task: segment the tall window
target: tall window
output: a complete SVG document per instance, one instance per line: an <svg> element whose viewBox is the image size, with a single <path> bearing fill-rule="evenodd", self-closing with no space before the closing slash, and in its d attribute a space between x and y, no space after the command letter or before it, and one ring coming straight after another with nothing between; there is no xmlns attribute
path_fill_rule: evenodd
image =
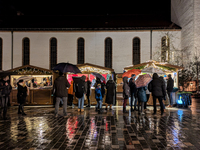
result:
<svg viewBox="0 0 200 150"><path fill-rule="evenodd" d="M134 38L133 41L133 65L141 64L140 63L140 39L138 38Z"/></svg>
<svg viewBox="0 0 200 150"><path fill-rule="evenodd" d="M164 36L163 38L162 36L161 43L161 62L169 62L169 53L170 55L169 50L169 40L168 36Z"/></svg>
<svg viewBox="0 0 200 150"><path fill-rule="evenodd" d="M84 39L83 38L79 38L77 42L78 47L77 50L77 64L84 64Z"/></svg>
<svg viewBox="0 0 200 150"><path fill-rule="evenodd" d="M3 41L1 37L0 40L0 70L2 70L2 60L3 46Z"/></svg>
<svg viewBox="0 0 200 150"><path fill-rule="evenodd" d="M50 41L50 70L51 68L52 70L53 66L54 68L57 63L57 39L55 38L51 38Z"/></svg>
<svg viewBox="0 0 200 150"><path fill-rule="evenodd" d="M112 39L110 38L106 38L105 41L105 67L110 68L112 68Z"/></svg>
<svg viewBox="0 0 200 150"><path fill-rule="evenodd" d="M22 65L29 65L30 61L30 42L29 38L24 38L23 41L23 56L22 61L23 59Z"/></svg>

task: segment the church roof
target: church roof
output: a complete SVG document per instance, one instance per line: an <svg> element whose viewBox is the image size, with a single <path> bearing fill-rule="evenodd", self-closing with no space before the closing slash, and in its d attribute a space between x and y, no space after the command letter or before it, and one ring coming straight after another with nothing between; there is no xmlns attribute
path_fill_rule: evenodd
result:
<svg viewBox="0 0 200 150"><path fill-rule="evenodd" d="M31 30L29 31L36 30L48 30L52 31L57 30L92 30L145 30L168 29L181 29L181 27L168 20L164 19L161 15L160 17L156 16L157 17L150 15L86 15L58 16L25 16L21 15L23 16L16 16L12 18L9 17L8 19L4 18L1 20L4 20L0 22L0 30Z"/></svg>

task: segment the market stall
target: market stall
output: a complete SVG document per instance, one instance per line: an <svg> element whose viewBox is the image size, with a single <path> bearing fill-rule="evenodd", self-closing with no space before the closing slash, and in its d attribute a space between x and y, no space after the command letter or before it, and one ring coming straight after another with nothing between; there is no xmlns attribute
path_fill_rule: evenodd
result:
<svg viewBox="0 0 200 150"><path fill-rule="evenodd" d="M136 65L132 66L134 65L129 66L124 68L124 71L127 71L133 69L142 69L140 70L150 67L154 67L156 69L162 70L166 75L171 74L172 78L174 81L174 87L178 88L178 71L184 68L179 66L169 64L169 63L158 62L153 60L149 60L149 61ZM173 95L174 105L176 102L177 99L178 101L178 97L177 93L174 93ZM153 105L153 100L151 95L150 98L148 102L148 105ZM159 74L162 75L163 77L163 74ZM158 101L157 102L158 104Z"/></svg>
<svg viewBox="0 0 200 150"><path fill-rule="evenodd" d="M11 75L10 78L10 83L13 88L10 97L10 101L11 105L16 105L17 103L17 79L25 77L31 77L29 81L28 79L25 83L30 90L30 94L27 97L26 104L31 105L44 105L53 104L53 97L51 96L52 92L52 90L53 84L52 86L53 80L53 71L46 69L29 65L25 65L25 66L18 67L10 70L8 70L12 72L16 75Z"/></svg>
<svg viewBox="0 0 200 150"><path fill-rule="evenodd" d="M91 92L90 99L91 105L96 105L95 92L94 84L95 78L95 76L91 74L91 73L95 72L100 74L104 77L106 82L108 81L106 80L108 80L110 76L112 76L114 80L114 70L109 68L99 66L87 63L83 64L80 64L76 66L81 70L82 74L68 74L66 75L69 82L70 84L73 79L71 78L74 76L78 76L80 77L84 75L85 76L89 78L89 79L92 83L91 88ZM77 104L78 102L78 101L74 96L74 104ZM103 104L105 103L105 97L104 95ZM87 101L85 97L85 104L87 104Z"/></svg>

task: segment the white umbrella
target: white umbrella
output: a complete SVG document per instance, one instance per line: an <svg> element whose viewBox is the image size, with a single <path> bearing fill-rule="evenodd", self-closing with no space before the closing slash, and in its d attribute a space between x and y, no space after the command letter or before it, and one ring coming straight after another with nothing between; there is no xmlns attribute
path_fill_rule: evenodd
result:
<svg viewBox="0 0 200 150"><path fill-rule="evenodd" d="M17 82L20 80L26 81L25 82L33 79L33 77L29 76L23 76L19 77L16 81Z"/></svg>
<svg viewBox="0 0 200 150"><path fill-rule="evenodd" d="M148 67L144 69L140 72L145 73L149 73L153 74L154 73L161 74L165 74L163 71L157 68L152 67Z"/></svg>

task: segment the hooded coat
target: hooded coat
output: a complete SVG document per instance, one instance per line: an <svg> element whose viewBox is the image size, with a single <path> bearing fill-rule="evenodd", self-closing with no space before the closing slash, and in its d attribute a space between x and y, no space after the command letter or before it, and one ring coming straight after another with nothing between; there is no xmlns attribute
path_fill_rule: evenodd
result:
<svg viewBox="0 0 200 150"><path fill-rule="evenodd" d="M56 92L54 92L56 97L68 97L68 92L67 88L71 87L70 86L69 82L67 80L64 76L60 76L56 78L54 82L54 85L53 90Z"/></svg>
<svg viewBox="0 0 200 150"><path fill-rule="evenodd" d="M124 99L128 99L130 96L130 88L128 84L128 77L124 77L123 80L123 95Z"/></svg>
<svg viewBox="0 0 200 150"><path fill-rule="evenodd" d="M148 88L151 93L152 91L152 95L158 97L164 97L166 95L166 91L165 84L160 78L159 80L159 77L157 73L154 73L153 76L153 80L149 83Z"/></svg>
<svg viewBox="0 0 200 150"><path fill-rule="evenodd" d="M169 79L167 81L167 92L172 92L174 87L174 81L170 76Z"/></svg>
<svg viewBox="0 0 200 150"><path fill-rule="evenodd" d="M146 102L147 100L146 93L147 87L140 87L142 88L138 88L137 96L139 101L142 102Z"/></svg>
<svg viewBox="0 0 200 150"><path fill-rule="evenodd" d="M108 80L106 84L106 87L107 91L105 103L110 104L114 104L115 102L115 98L116 86L114 81L112 80Z"/></svg>
<svg viewBox="0 0 200 150"><path fill-rule="evenodd" d="M27 94L27 87L26 86L22 86L19 82L17 83L18 89L17 87L18 91L17 96L17 100L19 104L24 104L26 100Z"/></svg>

